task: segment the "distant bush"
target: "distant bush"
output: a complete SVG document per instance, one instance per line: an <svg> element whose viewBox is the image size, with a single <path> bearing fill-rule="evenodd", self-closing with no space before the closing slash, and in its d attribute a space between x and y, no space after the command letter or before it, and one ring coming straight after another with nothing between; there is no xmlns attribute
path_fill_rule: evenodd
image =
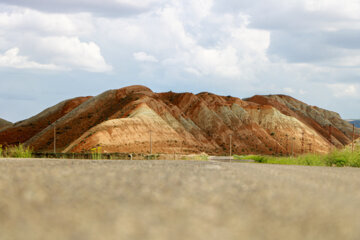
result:
<svg viewBox="0 0 360 240"><path fill-rule="evenodd" d="M180 155L180 158L178 159L185 160L192 160L203 161L207 161L208 159L208 155L206 153L202 153L200 154L196 154L184 155Z"/></svg>
<svg viewBox="0 0 360 240"><path fill-rule="evenodd" d="M147 156L147 160L157 160L158 159L160 155L158 154L150 154L148 155Z"/></svg>
<svg viewBox="0 0 360 240"><path fill-rule="evenodd" d="M270 157L269 156L257 155L243 155L245 156L239 155L233 155L234 160L235 159L242 160L254 160L255 162L262 163L267 163L268 159L270 159Z"/></svg>
<svg viewBox="0 0 360 240"><path fill-rule="evenodd" d="M6 157L19 158L30 158L32 157L33 149L29 147L26 147L21 144L17 145L11 146L9 148L1 149L1 153L0 156Z"/></svg>
<svg viewBox="0 0 360 240"><path fill-rule="evenodd" d="M337 150L332 152L325 157L326 165L331 166L336 166L340 167L347 166L356 167L360 167L360 149L356 149L353 154L352 151L348 149L340 150L342 151Z"/></svg>
<svg viewBox="0 0 360 240"><path fill-rule="evenodd" d="M97 160L99 160L103 158L102 153L102 148L100 147L96 147L91 149L91 153L92 159Z"/></svg>
<svg viewBox="0 0 360 240"><path fill-rule="evenodd" d="M252 155L248 156L242 159L251 159L255 161L255 162L262 163L267 163L269 161L270 157L266 156L258 155Z"/></svg>
<svg viewBox="0 0 360 240"><path fill-rule="evenodd" d="M208 160L208 155L201 153L203 154L201 154L194 156L194 160L200 160L204 161Z"/></svg>

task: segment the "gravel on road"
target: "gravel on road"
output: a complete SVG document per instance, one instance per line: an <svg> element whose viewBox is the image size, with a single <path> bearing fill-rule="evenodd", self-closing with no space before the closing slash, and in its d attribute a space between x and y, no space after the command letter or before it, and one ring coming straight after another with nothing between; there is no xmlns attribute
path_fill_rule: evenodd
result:
<svg viewBox="0 0 360 240"><path fill-rule="evenodd" d="M271 165L248 163L231 163L200 161L135 161L28 159L0 159L0 240L49 240L58 239L91 240L134 239L179 240L202 239L210 240L245 239L257 240L276 239L312 239L317 240L360 239L360 168L341 168Z"/></svg>

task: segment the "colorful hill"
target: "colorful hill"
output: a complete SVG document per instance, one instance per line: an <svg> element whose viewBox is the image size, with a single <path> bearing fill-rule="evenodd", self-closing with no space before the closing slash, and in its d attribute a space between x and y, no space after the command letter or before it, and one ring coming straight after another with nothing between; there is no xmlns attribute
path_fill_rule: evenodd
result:
<svg viewBox="0 0 360 240"><path fill-rule="evenodd" d="M152 153L194 153L205 152L209 154L228 154L231 136L232 149L234 154L257 153L269 154L280 153L284 154L312 152L325 153L335 146L340 147L347 145L351 142L352 125L343 119L336 113L308 105L288 96L281 95L257 96L243 100L233 97L220 96L210 93L201 93L197 94L168 92L164 93L154 93L149 88L142 86L132 86L120 89L107 91L95 97L85 97L68 100L58 104L31 118L15 124L11 127L0 130L0 144L9 144L24 143L41 152L52 151L54 142L54 129L56 129L56 146L59 151L68 152L87 152L100 145L104 152L125 152L148 153L150 148L150 136L152 141ZM360 136L360 128L355 131Z"/></svg>

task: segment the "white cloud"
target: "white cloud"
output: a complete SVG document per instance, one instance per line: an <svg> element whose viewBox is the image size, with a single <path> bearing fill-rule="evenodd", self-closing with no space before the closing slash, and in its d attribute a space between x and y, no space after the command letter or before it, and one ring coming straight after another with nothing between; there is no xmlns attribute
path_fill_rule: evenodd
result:
<svg viewBox="0 0 360 240"><path fill-rule="evenodd" d="M270 33L264 30L252 29L248 27L249 21L248 16L241 14L236 16L215 14L211 11L213 4L213 0L191 1L182 1L174 0L165 7L148 14L143 14L131 19L101 19L98 26L108 38L117 43L119 48L136 50L140 48L145 50L141 52L131 53L132 57L139 61L150 61L155 62L161 60L161 66L164 71L178 69L179 74L182 70L195 76L212 76L222 78L236 78L243 80L254 79L255 73L261 65L268 62L266 51L270 44ZM210 38L215 41L209 45L201 40ZM154 53L156 57L150 56L148 52Z"/></svg>
<svg viewBox="0 0 360 240"><path fill-rule="evenodd" d="M33 69L54 70L61 70L62 68L53 64L43 64L39 63L29 60L27 56L20 56L19 53L19 48L14 48L7 50L4 54L0 54L0 67L10 68L27 69Z"/></svg>
<svg viewBox="0 0 360 240"><path fill-rule="evenodd" d="M163 9L156 12L155 19L145 21L141 21L137 23L132 21L132 25L131 29L137 29L140 35L137 37L130 35L132 39L136 38L140 40L144 48L152 49L162 53L164 66L175 66L197 76L214 76L224 78L239 78L248 80L254 77L255 67L254 62L260 65L267 62L266 51L270 44L270 33L267 31L248 28L248 17L241 15L235 17L219 15L214 15L211 11L212 1L204 1L200 4L193 1L187 1L187 8L184 8L181 1L175 1L174 7L170 5ZM210 46L205 45L200 41L209 37L216 38L216 42ZM216 25L215 31L200 31L212 25ZM154 42L158 43L155 50L153 44ZM190 15L187 9L192 9ZM152 26L153 22L157 26ZM202 22L198 22L200 18Z"/></svg>
<svg viewBox="0 0 360 240"><path fill-rule="evenodd" d="M338 98L348 97L355 98L360 98L360 84L350 84L340 83L337 83L333 84L328 84L328 86L332 91L334 96Z"/></svg>
<svg viewBox="0 0 360 240"><path fill-rule="evenodd" d="M48 37L42 38L36 43L37 53L39 54L47 55L49 60L54 63L61 66L67 67L71 69L79 69L92 72L106 72L112 70L112 66L108 65L102 55L99 47L96 43L92 42L82 42L76 37Z"/></svg>
<svg viewBox="0 0 360 240"><path fill-rule="evenodd" d="M302 89L300 89L299 92L300 95L304 95L308 92Z"/></svg>
<svg viewBox="0 0 360 240"><path fill-rule="evenodd" d="M197 70L193 68L189 67L185 67L184 70L189 73L193 74L197 76L201 76L202 74Z"/></svg>
<svg viewBox="0 0 360 240"><path fill-rule="evenodd" d="M311 11L326 12L327 14L331 13L336 16L350 17L351 18L358 19L360 18L359 14L360 10L360 2L357 0L348 0L344 1L332 0L305 0L305 9L309 11Z"/></svg>
<svg viewBox="0 0 360 240"><path fill-rule="evenodd" d="M140 13L146 12L162 3L167 2L164 0L104 0L100 1L96 0L53 0L49 1L37 0L1 0L2 4L7 4L13 6L20 6L35 9L46 12L63 13L92 12L104 16L129 16L136 15Z"/></svg>
<svg viewBox="0 0 360 240"><path fill-rule="evenodd" d="M145 8L151 6L153 4L161 2L162 1L156 0L115 0L113 1L115 4L126 5L131 6L137 8ZM112 2L112 0L108 1L111 2Z"/></svg>
<svg viewBox="0 0 360 240"><path fill-rule="evenodd" d="M86 13L76 14L51 14L23 8L9 7L9 12L0 12L0 49L9 49L17 46L27 57L22 57L17 55L16 48L7 54L13 53L12 57L14 61L22 62L21 66L28 68L47 69L61 69L74 70L78 69L93 72L106 72L111 70L112 68L105 60L101 53L100 48L94 41L80 41L80 36L87 38L92 34L95 28L91 15ZM47 64L38 64L35 62L42 62ZM34 61L27 61L28 57ZM10 56L6 56L8 62Z"/></svg>
<svg viewBox="0 0 360 240"><path fill-rule="evenodd" d="M133 53L133 56L135 60L142 62L158 62L157 58L155 58L155 57L144 52L137 52Z"/></svg>
<svg viewBox="0 0 360 240"><path fill-rule="evenodd" d="M8 12L0 12L0 31L12 32L13 31L21 31L23 34L31 32L38 34L45 35L67 35L65 36L75 35L79 36L80 35L89 34L94 31L92 23L91 15L87 13L71 14L53 14L45 13L29 9L17 8L9 8L12 10Z"/></svg>
<svg viewBox="0 0 360 240"><path fill-rule="evenodd" d="M190 54L186 56L185 62L190 67L191 65L196 69L203 75L210 75L214 74L223 77L237 77L242 73L240 64L236 49L230 46L224 48L214 49L207 49L200 46L196 46L195 48L190 50Z"/></svg>
<svg viewBox="0 0 360 240"><path fill-rule="evenodd" d="M283 91L288 94L290 94L294 93L294 90L292 88L288 87L284 88L283 87Z"/></svg>
<svg viewBox="0 0 360 240"><path fill-rule="evenodd" d="M353 51L348 51L349 53L345 55L345 54L341 57L338 58L331 62L334 66L352 67L356 67L360 68L360 51L352 50Z"/></svg>

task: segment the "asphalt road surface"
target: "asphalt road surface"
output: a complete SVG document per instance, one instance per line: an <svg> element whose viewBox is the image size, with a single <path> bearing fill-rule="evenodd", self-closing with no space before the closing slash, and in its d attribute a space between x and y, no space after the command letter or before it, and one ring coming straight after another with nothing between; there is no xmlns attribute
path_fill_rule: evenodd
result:
<svg viewBox="0 0 360 240"><path fill-rule="evenodd" d="M11 160L1 159L0 164L0 240L47 240L58 239L91 240L134 239L179 240L202 239L210 240L245 239L253 240L280 239L324 239L329 240L360 239L360 169L269 165L249 163L227 163L200 161L110 161L62 160Z"/></svg>

